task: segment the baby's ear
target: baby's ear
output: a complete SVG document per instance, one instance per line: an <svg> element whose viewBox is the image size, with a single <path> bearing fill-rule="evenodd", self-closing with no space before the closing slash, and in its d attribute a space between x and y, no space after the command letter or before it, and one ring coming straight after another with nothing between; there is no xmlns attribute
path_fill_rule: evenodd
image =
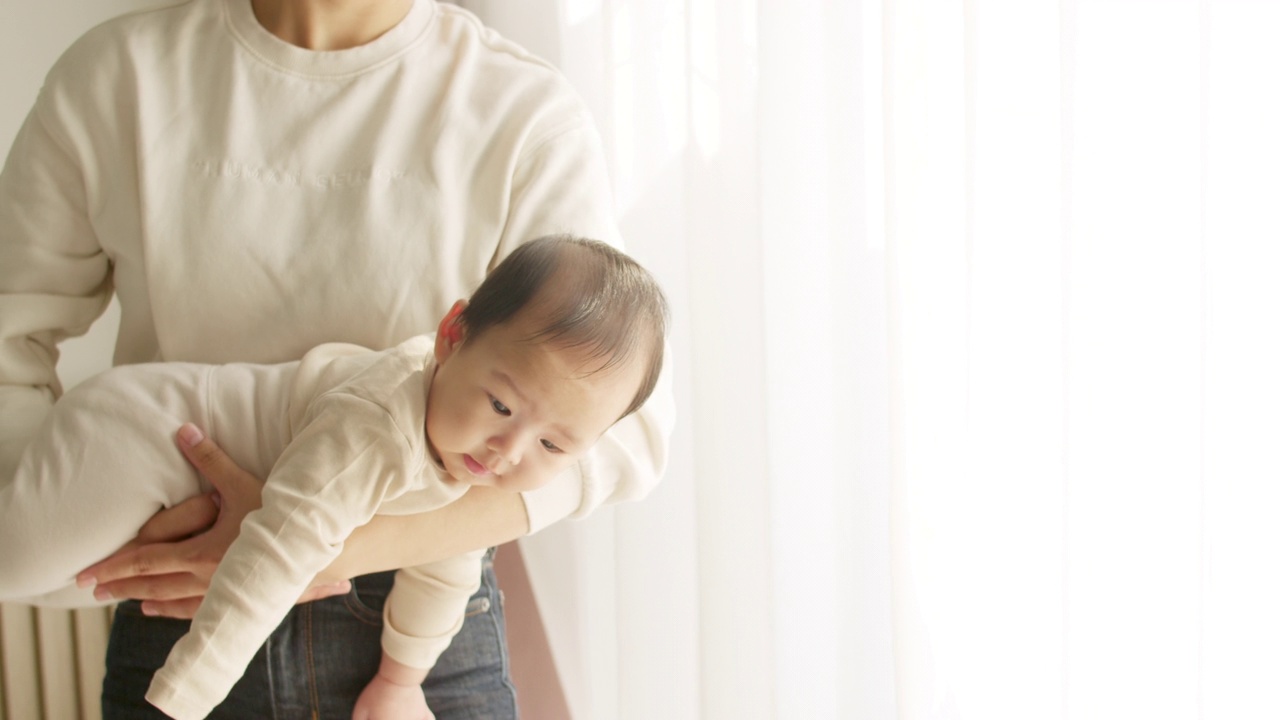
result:
<svg viewBox="0 0 1280 720"><path fill-rule="evenodd" d="M438 363L443 362L461 345L466 335L466 328L461 315L468 302L464 300L458 300L440 322L435 339L435 356Z"/></svg>

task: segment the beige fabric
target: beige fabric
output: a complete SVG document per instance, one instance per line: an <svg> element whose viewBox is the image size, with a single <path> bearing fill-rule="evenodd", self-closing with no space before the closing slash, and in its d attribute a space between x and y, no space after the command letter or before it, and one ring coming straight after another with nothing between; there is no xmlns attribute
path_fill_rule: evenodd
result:
<svg viewBox="0 0 1280 720"><path fill-rule="evenodd" d="M458 7L420 0L401 26L369 46L336 53L310 53L284 44L255 25L248 0L193 0L175 7L129 15L97 27L72 46L51 70L0 177L0 473L11 473L19 452L61 389L54 370L59 340L82 332L101 313L114 288L122 316L114 361L275 362L293 360L323 342L342 341L379 349L432 329L456 299L468 296L492 266L520 242L563 231L619 243L599 137L579 97L556 70L499 37ZM584 462L539 491L523 495L533 531L606 503L641 498L654 486L665 460L673 409L660 401L618 424ZM324 133L303 132L319 115L325 118ZM399 113L395 121L368 121L392 108Z"/></svg>
<svg viewBox="0 0 1280 720"><path fill-rule="evenodd" d="M223 561L188 634L181 639L154 680L148 699L174 718L202 718L223 698L252 656L312 579L340 550L348 533L376 513L413 513L433 510L459 497L469 487L445 475L430 457L425 438L427 392L434 369L431 336L418 336L382 352L347 344L322 344L298 362L273 365L164 363L114 368L73 388L60 402L24 452L13 480L0 488L0 599L44 593L43 603L93 603L88 591L68 587L76 571L127 540L159 506L174 504L202 489L200 481L168 438L152 429L159 420L195 417L227 451L267 478L261 509L248 517ZM481 552L401 571L387 604L386 652L407 665L430 669L461 625L467 600L479 585ZM68 633L64 626L50 625L44 634Z"/></svg>
<svg viewBox="0 0 1280 720"><path fill-rule="evenodd" d="M9 474L28 438L62 390L54 369L60 340L85 332L115 290L122 308L116 364L161 360L277 362L294 359L318 343L339 340L382 348L425 330L518 243L548 233L570 232L619 243L600 140L583 104L557 71L481 26L471 15L451 5L419 0L405 24L369 50L318 55L282 48L247 20L248 0L196 0L167 9L137 13L94 29L69 49L53 68L0 173L0 474ZM588 460L545 489L524 496L532 530L591 512L600 503L639 499L652 489L664 466L674 414L668 389L605 436ZM28 695L5 683L4 704Z"/></svg>

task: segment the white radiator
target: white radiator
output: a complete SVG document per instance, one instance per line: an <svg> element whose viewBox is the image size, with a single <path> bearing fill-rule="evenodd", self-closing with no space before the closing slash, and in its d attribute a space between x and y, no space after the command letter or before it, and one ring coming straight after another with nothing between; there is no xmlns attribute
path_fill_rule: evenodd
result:
<svg viewBox="0 0 1280 720"><path fill-rule="evenodd" d="M101 720L99 700L110 621L110 607L75 610L45 609L16 604L0 604L0 720Z"/></svg>

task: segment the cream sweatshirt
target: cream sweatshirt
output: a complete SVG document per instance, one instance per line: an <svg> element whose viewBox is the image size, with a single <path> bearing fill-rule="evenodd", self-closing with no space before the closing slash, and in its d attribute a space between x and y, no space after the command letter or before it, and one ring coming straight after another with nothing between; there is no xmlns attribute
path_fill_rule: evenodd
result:
<svg viewBox="0 0 1280 720"><path fill-rule="evenodd" d="M601 144L584 105L556 70L481 25L472 15L451 5L419 0L398 26L366 46L335 52L311 52L282 42L256 23L249 0L192 0L172 7L130 14L96 27L72 45L53 67L0 172L0 472L11 474L22 448L61 391L55 369L58 341L85 332L116 292L122 319L113 362L177 361L274 363L297 359L313 346L338 340L381 349L432 329L454 300L468 296L489 269L519 243L545 234L567 232L619 243ZM652 489L664 465L674 409L666 381L646 407L611 430L588 458L544 489L523 495L532 531L568 516L581 517L603 503L639 499Z"/></svg>

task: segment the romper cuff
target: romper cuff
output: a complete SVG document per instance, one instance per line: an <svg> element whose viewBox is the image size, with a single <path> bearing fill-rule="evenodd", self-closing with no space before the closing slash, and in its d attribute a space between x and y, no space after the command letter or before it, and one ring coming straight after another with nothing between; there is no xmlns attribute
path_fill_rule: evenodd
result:
<svg viewBox="0 0 1280 720"><path fill-rule="evenodd" d="M161 670L153 678L145 697L148 702L174 720L200 720L206 717L216 705L204 702L190 693L186 693Z"/></svg>
<svg viewBox="0 0 1280 720"><path fill-rule="evenodd" d="M391 619L389 603L384 609L383 626L381 641L383 651L394 660L409 667L429 670L433 668L439 657L449 646L453 638L461 629L464 617L460 614L453 626L445 633L439 636L429 637L412 636L395 629Z"/></svg>

